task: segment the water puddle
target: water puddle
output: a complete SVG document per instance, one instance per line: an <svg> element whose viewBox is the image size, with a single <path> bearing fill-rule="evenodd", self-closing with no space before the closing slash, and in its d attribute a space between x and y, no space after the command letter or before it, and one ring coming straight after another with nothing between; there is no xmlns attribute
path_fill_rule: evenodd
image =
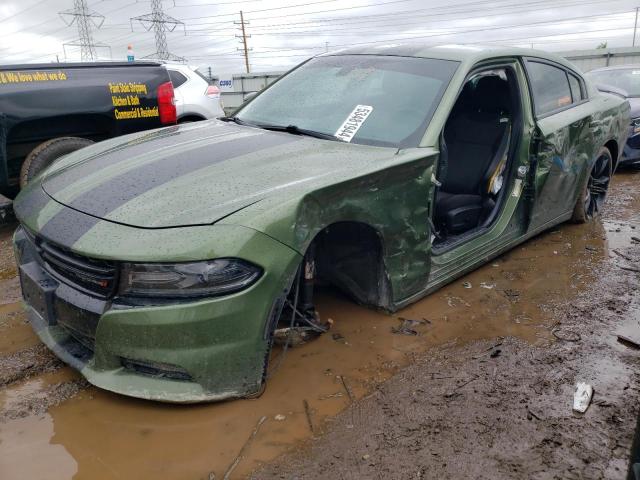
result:
<svg viewBox="0 0 640 480"><path fill-rule="evenodd" d="M39 342L27 320L23 307L21 303L12 303L8 304L0 305L0 351L4 356L38 344Z"/></svg>
<svg viewBox="0 0 640 480"><path fill-rule="evenodd" d="M554 341L549 329L555 322L547 307L573 296L588 282L592 281L616 244L615 235L608 239L612 246L607 246L608 225L588 226L565 225L532 240L393 316L359 307L332 290L321 292L318 306L321 316L333 320L333 330L314 342L288 351L284 360L270 378L265 393L257 399L193 406L166 405L131 399L93 388L85 389L73 398L51 409L42 417L29 417L0 425L0 469L6 478L45 478L54 471L57 479L77 478L105 479L128 478L207 479L212 471L219 480L233 463L262 417L266 418L235 468L230 478L241 477L305 439L321 432L336 414L412 361L416 355L438 346L463 343L481 339L515 336L532 343L543 344ZM0 329L16 328L15 333L0 338L0 351L5 352L15 344L29 341L21 338L21 329L0 324ZM275 350L272 365L278 365L281 351ZM10 404L12 393L0 400ZM22 464L34 470L15 470ZM406 326L403 333L392 332ZM35 384L27 388L43 388ZM354 415L365 414L355 410Z"/></svg>

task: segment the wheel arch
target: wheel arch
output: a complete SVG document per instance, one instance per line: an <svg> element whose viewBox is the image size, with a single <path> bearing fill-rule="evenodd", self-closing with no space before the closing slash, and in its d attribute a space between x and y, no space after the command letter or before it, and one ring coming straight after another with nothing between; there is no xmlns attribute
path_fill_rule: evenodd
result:
<svg viewBox="0 0 640 480"><path fill-rule="evenodd" d="M618 164L620 151L619 148L618 143L615 139L611 139L606 142L603 146L608 149L611 154L613 162L613 166L612 170L615 172L616 168Z"/></svg>
<svg viewBox="0 0 640 480"><path fill-rule="evenodd" d="M182 116L178 118L178 123L191 122L202 121L207 119L204 116L196 114L192 114L190 113Z"/></svg>
<svg viewBox="0 0 640 480"><path fill-rule="evenodd" d="M358 221L337 221L321 229L315 236L312 242L315 247L315 260L318 277L336 287L347 294L361 304L388 309L392 308L391 286L385 261L385 246L383 234L372 226L364 222Z"/></svg>

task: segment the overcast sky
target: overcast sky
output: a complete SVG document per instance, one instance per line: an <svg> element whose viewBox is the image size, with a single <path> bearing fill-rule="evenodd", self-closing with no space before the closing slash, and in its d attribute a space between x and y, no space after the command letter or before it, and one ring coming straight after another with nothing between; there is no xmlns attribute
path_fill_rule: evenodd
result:
<svg viewBox="0 0 640 480"><path fill-rule="evenodd" d="M166 33L169 52L188 59L189 64L200 67L211 66L214 74L243 72L244 68L239 32L239 10L244 11L252 71L272 71L286 69L313 55L354 45L417 41L433 45L455 43L481 43L513 45L558 51L593 48L605 41L609 47L632 46L636 2L627 0L496 0L490 1L468 0L289 0L221 0L217 2L202 0L163 0L164 13L182 22L174 31ZM76 23L68 27L58 12L73 9L73 0L0 0L0 63L46 62L79 60L79 47L62 46L79 38ZM125 60L128 44L132 44L137 59L156 52L153 30L147 32L144 25L129 18L151 13L150 0L88 0L89 10L105 17L101 26L93 25L92 34L102 59Z"/></svg>

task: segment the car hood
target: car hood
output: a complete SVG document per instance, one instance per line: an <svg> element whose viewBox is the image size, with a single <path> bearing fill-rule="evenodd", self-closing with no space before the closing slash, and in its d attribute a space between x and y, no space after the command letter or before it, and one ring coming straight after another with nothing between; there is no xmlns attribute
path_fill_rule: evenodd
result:
<svg viewBox="0 0 640 480"><path fill-rule="evenodd" d="M368 164L395 156L396 149L349 144L294 135L215 121L209 121L151 131L101 143L74 153L57 162L41 179L42 189L56 201L68 207L98 218L137 227L156 228L212 224L272 195L288 195L335 181L337 176L350 177Z"/></svg>

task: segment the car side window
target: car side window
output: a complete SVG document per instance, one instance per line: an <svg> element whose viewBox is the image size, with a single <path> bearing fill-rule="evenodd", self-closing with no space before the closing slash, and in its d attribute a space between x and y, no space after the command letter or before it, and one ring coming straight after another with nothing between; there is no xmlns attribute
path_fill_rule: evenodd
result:
<svg viewBox="0 0 640 480"><path fill-rule="evenodd" d="M568 76L571 92L573 100L573 103L577 103L581 101L584 97L582 92L581 83L579 79L573 74L569 73Z"/></svg>
<svg viewBox="0 0 640 480"><path fill-rule="evenodd" d="M168 70L169 76L174 88L178 88L188 80L186 76L179 72L174 70Z"/></svg>
<svg viewBox="0 0 640 480"><path fill-rule="evenodd" d="M572 102L572 95L566 71L560 68L544 63L533 61L527 61L527 67L532 91L536 115L543 115L570 105Z"/></svg>

